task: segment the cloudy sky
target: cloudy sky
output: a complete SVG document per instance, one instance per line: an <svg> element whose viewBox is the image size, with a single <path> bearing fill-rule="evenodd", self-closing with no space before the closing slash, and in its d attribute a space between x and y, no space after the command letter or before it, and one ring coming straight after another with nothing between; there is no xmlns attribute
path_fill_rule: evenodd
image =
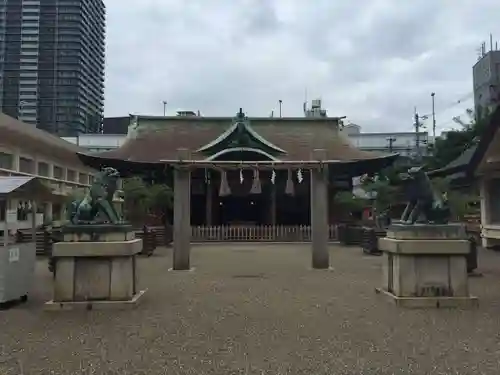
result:
<svg viewBox="0 0 500 375"><path fill-rule="evenodd" d="M233 116L241 106L249 116L269 116L273 110L277 113L279 100L283 101L283 116L301 116L306 93L308 99L321 98L330 116L347 116L348 120L361 125L364 131L411 131L414 106L423 115L431 112L431 92L436 92L436 109L438 130L453 127L452 117L463 114L465 108L472 106L472 66L477 60L477 50L483 40L488 42L490 33L500 41L500 1L496 0L171 0L106 0L108 24L107 34L106 116L119 116L131 113L159 115L163 113L163 100L168 101L167 114L175 114L176 109L199 110L204 115Z"/></svg>

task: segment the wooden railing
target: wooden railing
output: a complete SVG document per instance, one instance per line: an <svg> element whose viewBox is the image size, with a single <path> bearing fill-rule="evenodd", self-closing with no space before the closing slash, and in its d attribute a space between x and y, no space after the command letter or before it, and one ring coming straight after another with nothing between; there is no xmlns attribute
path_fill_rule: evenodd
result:
<svg viewBox="0 0 500 375"><path fill-rule="evenodd" d="M192 226L191 242L222 242L226 241L245 242L306 242L311 241L311 226L304 226L266 225L256 226L224 225L222 226ZM337 233L336 226L330 224L329 229L329 240L334 242L337 238Z"/></svg>

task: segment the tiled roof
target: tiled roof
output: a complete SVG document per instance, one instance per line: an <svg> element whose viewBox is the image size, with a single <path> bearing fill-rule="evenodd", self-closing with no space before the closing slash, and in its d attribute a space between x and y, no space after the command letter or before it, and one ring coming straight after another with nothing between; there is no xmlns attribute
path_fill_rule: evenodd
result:
<svg viewBox="0 0 500 375"><path fill-rule="evenodd" d="M0 143L11 144L33 150L43 155L57 155L57 157L66 159L78 164L82 164L75 154L86 151L85 149L64 140L57 136L37 128L37 127L23 122L2 113L0 113Z"/></svg>
<svg viewBox="0 0 500 375"><path fill-rule="evenodd" d="M444 167L440 169L428 172L431 177L448 176L454 177L451 175L458 172L464 172L460 177L472 175L477 171L478 167L488 151L492 142L500 128L500 107L499 105L491 115L489 121L480 137L480 139L477 145L473 146L466 150L457 158Z"/></svg>
<svg viewBox="0 0 500 375"><path fill-rule="evenodd" d="M448 176L452 177L453 174L459 172L465 172L468 168L472 160L477 148L477 144L465 150L458 158L457 158L446 165L445 167L428 172L428 175L432 177L437 177Z"/></svg>
<svg viewBox="0 0 500 375"><path fill-rule="evenodd" d="M294 119L294 121L267 118L265 119L250 119L250 124L257 133L271 143L287 152L280 159L297 161L310 159L311 154L314 149L325 149L327 153L327 159L343 161L372 159L388 155L384 153L362 151L353 146L346 137L340 134L334 121L328 121L304 119ZM177 159L177 149L186 148L191 151L193 160L205 159L206 155L196 152L196 150L216 139L232 125L232 119L205 120L197 118L190 121L185 119L181 121L170 120L165 122L154 130L139 133L136 138L127 140L123 146L113 151L99 153L98 157L142 162L153 162Z"/></svg>

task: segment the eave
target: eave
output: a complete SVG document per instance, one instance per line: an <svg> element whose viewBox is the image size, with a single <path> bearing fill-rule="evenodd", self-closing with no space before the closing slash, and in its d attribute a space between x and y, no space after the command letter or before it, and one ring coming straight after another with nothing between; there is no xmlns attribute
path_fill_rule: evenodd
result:
<svg viewBox="0 0 500 375"><path fill-rule="evenodd" d="M399 156L399 154L391 154L369 159L343 161L337 160L309 160L295 161L283 160L277 161L273 160L259 161L219 161L197 160L161 160L158 162L140 162L134 161L99 157L98 155L93 155L78 153L77 155L83 163L97 169L107 166L116 168L124 178L125 177L136 175L144 175L151 172L162 173L168 173L177 167L187 167L195 169L218 169L222 168L227 169L255 168L272 170L287 169L311 169L328 168L329 172L332 176L348 176L353 177L360 176L366 173L374 172L392 165Z"/></svg>

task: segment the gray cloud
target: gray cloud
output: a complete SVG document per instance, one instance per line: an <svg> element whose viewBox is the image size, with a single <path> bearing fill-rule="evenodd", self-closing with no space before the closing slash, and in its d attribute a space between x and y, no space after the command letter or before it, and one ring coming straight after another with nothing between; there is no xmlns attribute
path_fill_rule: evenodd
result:
<svg viewBox="0 0 500 375"><path fill-rule="evenodd" d="M266 116L278 107L278 100L283 100L284 115L300 117L306 89L309 99L321 97L330 115L344 115L367 131L410 130L414 106L422 113L430 112L430 93L435 91L438 127L449 128L451 118L471 106L470 98L459 105L451 105L472 91L472 66L476 60L476 48L491 32L500 39L500 27L496 15L500 13L500 3L496 0L459 0L435 1L365 0L343 1L317 0L308 2L297 0L140 0L107 0L108 21L106 103L106 115L118 116L130 113L162 114L162 100L168 100L168 111L173 114L178 109L200 110L204 115L232 115L241 106L252 116Z"/></svg>

